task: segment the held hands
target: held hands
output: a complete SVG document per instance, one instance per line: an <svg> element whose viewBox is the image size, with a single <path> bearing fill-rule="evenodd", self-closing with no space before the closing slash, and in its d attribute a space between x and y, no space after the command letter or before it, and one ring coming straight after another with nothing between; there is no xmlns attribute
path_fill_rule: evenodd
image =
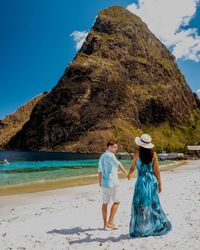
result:
<svg viewBox="0 0 200 250"><path fill-rule="evenodd" d="M124 173L126 176L129 181L130 179L130 174L126 171L124 171Z"/></svg>
<svg viewBox="0 0 200 250"><path fill-rule="evenodd" d="M127 175L127 179L130 180L131 178L131 174L129 172Z"/></svg>

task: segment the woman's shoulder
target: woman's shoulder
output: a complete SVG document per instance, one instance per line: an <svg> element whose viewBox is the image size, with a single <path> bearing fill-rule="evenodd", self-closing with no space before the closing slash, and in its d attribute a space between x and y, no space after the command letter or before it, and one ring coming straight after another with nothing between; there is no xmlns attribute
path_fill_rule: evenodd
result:
<svg viewBox="0 0 200 250"><path fill-rule="evenodd" d="M152 154L153 156L153 160L157 159L158 157L156 152L154 150Z"/></svg>
<svg viewBox="0 0 200 250"><path fill-rule="evenodd" d="M139 155L139 149L137 149L136 151L135 149L134 155Z"/></svg>
<svg viewBox="0 0 200 250"><path fill-rule="evenodd" d="M138 157L139 155L139 150L137 150L134 152L134 156Z"/></svg>
<svg viewBox="0 0 200 250"><path fill-rule="evenodd" d="M139 158L139 150L136 150L134 153L133 159L136 160Z"/></svg>

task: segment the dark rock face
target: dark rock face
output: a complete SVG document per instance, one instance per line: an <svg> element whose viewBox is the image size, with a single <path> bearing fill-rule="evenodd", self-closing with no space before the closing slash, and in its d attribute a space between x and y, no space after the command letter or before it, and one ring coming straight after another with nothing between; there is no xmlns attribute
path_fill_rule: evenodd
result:
<svg viewBox="0 0 200 250"><path fill-rule="evenodd" d="M150 123L149 124L155 123L159 123L167 121L169 118L170 120L171 115L170 111L171 111L170 107L168 106L160 100L154 99L150 99L150 100L146 102L144 108L141 108L139 112L139 118L142 124Z"/></svg>
<svg viewBox="0 0 200 250"><path fill-rule="evenodd" d="M93 131L109 130L118 118L126 121L133 126L140 127L145 124L158 124L167 120L173 126L178 126L192 116L192 110L197 108L197 102L194 96L177 66L174 57L166 48L149 30L147 26L143 23L141 19L122 7L115 6L100 12L93 26L82 47L57 84L52 91L35 106L31 115L30 119L8 144L9 148L40 150L64 148L64 145L69 145L72 143L79 143L86 134ZM78 151L78 146L73 149Z"/></svg>

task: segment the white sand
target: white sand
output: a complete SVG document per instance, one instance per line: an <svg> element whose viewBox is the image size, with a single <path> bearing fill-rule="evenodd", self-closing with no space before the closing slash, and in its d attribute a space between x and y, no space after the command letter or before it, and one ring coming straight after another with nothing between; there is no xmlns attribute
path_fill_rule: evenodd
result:
<svg viewBox="0 0 200 250"><path fill-rule="evenodd" d="M113 230L105 231L101 230L102 225L101 210L101 191L97 184L73 188L67 188L58 190L35 193L0 197L0 250L9 249L53 249L57 250L76 249L93 250L97 249L101 250L110 249L108 250L153 249L169 249L186 250L190 249L195 250L200 249L200 161L189 161L187 165L179 167L172 171L165 172L161 172L163 187L163 191L160 196L162 206L173 226L173 230L166 235L159 237L152 237L132 239L128 236L131 203L135 178L130 181L122 180L120 185L121 189L121 204L116 217L116 223L121 226L119 230Z"/></svg>

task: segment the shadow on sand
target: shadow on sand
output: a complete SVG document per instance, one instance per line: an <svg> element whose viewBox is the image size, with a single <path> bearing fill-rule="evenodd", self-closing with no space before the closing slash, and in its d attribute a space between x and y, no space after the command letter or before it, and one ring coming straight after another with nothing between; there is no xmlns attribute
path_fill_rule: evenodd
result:
<svg viewBox="0 0 200 250"><path fill-rule="evenodd" d="M86 237L82 239L75 240L71 240L70 239L69 244L79 244L83 243L96 242L103 243L108 241L117 242L121 241L122 240L126 240L131 239L129 235L127 234L121 234L120 236L116 237L111 236L106 238L99 238L101 237L95 238L91 238L93 237L93 233L88 233L90 232L97 231L97 230L101 231L105 231L101 228L96 228L92 229L92 228L83 229L80 227L74 227L76 228L68 229L59 229L61 230L55 229L54 229L46 233L52 234L56 234L71 235L76 234L81 235L79 234L84 233ZM109 229L108 233L110 231ZM105 232L106 234L106 231Z"/></svg>

